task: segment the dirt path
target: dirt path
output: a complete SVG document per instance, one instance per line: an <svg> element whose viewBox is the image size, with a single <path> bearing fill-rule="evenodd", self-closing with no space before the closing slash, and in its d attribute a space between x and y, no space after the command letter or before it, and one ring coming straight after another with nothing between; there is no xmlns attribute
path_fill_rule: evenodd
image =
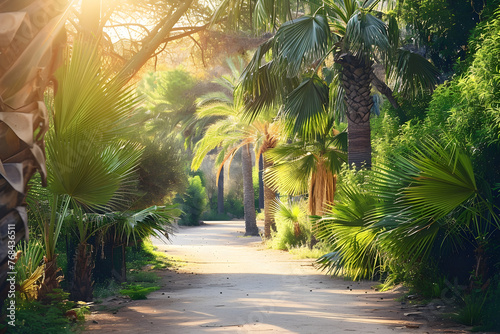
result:
<svg viewBox="0 0 500 334"><path fill-rule="evenodd" d="M313 268L311 260L294 260L289 253L265 249L258 237L242 237L244 227L242 221L212 222L200 227L180 228L170 244L163 244L157 239L154 243L162 250L186 261L187 265L173 271L162 271L162 289L150 294L147 300L137 301L115 301L120 309L114 313L97 313L89 316L87 332L110 333L170 333L174 334L205 333L332 333L439 333L444 331L429 328L427 323L421 319L405 316L400 302L393 301L397 293L377 293L370 289L372 282L355 283L327 277ZM446 333L463 333L458 330L447 330Z"/></svg>

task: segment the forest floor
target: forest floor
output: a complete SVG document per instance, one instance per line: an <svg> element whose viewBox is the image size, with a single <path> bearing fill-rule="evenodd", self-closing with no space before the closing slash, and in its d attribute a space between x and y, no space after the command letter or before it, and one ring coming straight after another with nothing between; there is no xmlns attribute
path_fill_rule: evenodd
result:
<svg viewBox="0 0 500 334"><path fill-rule="evenodd" d="M159 250L184 261L185 265L176 268L156 271L162 278L160 282L161 289L148 295L148 299L132 301L123 297L115 297L104 301L108 311L94 311L87 319L85 332L108 333L170 333L174 334L207 333L285 333L312 334L349 333L468 333L465 327L442 320L442 313L452 312L445 303L436 301L426 305L417 305L399 301L404 292L401 288L387 292L378 292L371 288L376 282L367 281L353 282L327 276L313 267L313 260L298 260L286 252L267 249L259 237L244 237L244 222L239 221L210 222L198 227L180 227L170 242L152 241Z"/></svg>

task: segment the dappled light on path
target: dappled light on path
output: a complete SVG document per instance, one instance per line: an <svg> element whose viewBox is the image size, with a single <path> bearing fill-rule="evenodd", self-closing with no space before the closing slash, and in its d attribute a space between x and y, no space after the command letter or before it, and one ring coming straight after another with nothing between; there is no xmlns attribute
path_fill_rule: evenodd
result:
<svg viewBox="0 0 500 334"><path fill-rule="evenodd" d="M393 300L394 293L376 293L370 287L374 282L355 282L333 279L314 269L311 260L296 260L286 252L265 249L259 237L243 237L244 222L232 221L228 222L210 222L199 227L181 228L170 242L164 243L159 240L153 242L159 249L187 263L173 271L163 271L162 289L150 294L147 300L126 302L115 314L99 318L98 324L93 323L87 328L100 333L247 333L341 333L346 332L369 333L394 333L396 328L412 323L402 315L399 303ZM397 329L397 333L426 333L421 327L420 330Z"/></svg>

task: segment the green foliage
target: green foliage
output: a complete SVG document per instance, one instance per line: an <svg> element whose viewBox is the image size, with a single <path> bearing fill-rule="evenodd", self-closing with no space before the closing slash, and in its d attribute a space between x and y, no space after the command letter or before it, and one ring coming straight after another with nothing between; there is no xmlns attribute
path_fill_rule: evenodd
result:
<svg viewBox="0 0 500 334"><path fill-rule="evenodd" d="M175 204L168 206L154 206L138 211L134 211L114 212L102 215L96 215L95 219L103 223L107 222L115 227L113 239L122 242L126 245L132 242L136 242L154 236L160 238L163 236L169 237L174 231L173 224L176 217L180 215L180 211Z"/></svg>
<svg viewBox="0 0 500 334"><path fill-rule="evenodd" d="M200 218L207 205L208 199L205 188L202 184L201 178L197 175L193 177L189 177L188 182L189 184L184 195L176 197L176 202L180 204L180 208L182 211L179 222L180 225L189 225L194 226L199 225Z"/></svg>
<svg viewBox="0 0 500 334"><path fill-rule="evenodd" d="M306 245L309 243L311 236L311 227L307 215L307 210L305 202L301 201L302 202L291 202L287 204L283 204L282 202L275 202L275 207L273 208L277 231L272 233L272 238L270 241L270 246L274 249L287 250Z"/></svg>
<svg viewBox="0 0 500 334"><path fill-rule="evenodd" d="M172 265L172 260L167 257L163 252L156 251L154 245L147 239L142 241L139 245L135 247L131 247L127 248L127 256L126 254L127 267L132 270L140 271L147 265L151 265L151 269L159 269L173 266Z"/></svg>
<svg viewBox="0 0 500 334"><path fill-rule="evenodd" d="M443 0L407 0L400 2L399 12L402 18L410 32L406 38L407 42L413 44L417 47L425 47L428 55L436 66L442 71L449 73L458 59L465 58L465 53L469 32L476 25L479 20L484 3L463 1Z"/></svg>
<svg viewBox="0 0 500 334"><path fill-rule="evenodd" d="M138 91L147 96L149 102L148 109L157 108L157 111L184 111L194 103L195 97L193 93L193 89L195 85L195 80L184 68L177 68L176 70L157 72L147 74L138 86Z"/></svg>
<svg viewBox="0 0 500 334"><path fill-rule="evenodd" d="M500 276L497 275L494 279L491 280L491 284L486 292L486 299L483 305L483 310L482 318L483 322L482 326L478 329L482 331L500 331L500 319L499 315L500 305Z"/></svg>
<svg viewBox="0 0 500 334"><path fill-rule="evenodd" d="M121 294L129 297L133 300L138 300L147 299L147 295L152 292L157 290L161 288L159 287L143 287L142 285L138 284L128 284L125 289L120 290Z"/></svg>
<svg viewBox="0 0 500 334"><path fill-rule="evenodd" d="M318 263L322 269L333 275L344 275L352 279L373 278L379 273L383 265L382 248L377 244L378 229L365 228L369 221L369 212L375 208L377 201L369 192L359 187L348 185L343 185L339 192L338 201L328 212L324 217L313 222L318 239L328 242L333 248L333 252L327 254L318 259Z"/></svg>
<svg viewBox="0 0 500 334"><path fill-rule="evenodd" d="M322 268L334 274L343 274L353 278L373 277L391 269L394 275L402 274L405 280L415 280L414 287L418 288L418 281L427 278L425 268L435 250L444 255L443 249L450 246L460 248L467 242L473 242L476 248L493 238L499 227L499 218L493 211L491 203L479 196L470 158L455 142L441 143L431 139L427 139L415 146L407 153L399 157L391 159L389 163L376 165L368 174L361 172L361 176L353 175L349 169L343 173L347 176L339 190L338 201L324 217L315 222L318 238L330 243L335 251L318 259ZM439 275L430 281L439 283ZM421 285L422 289L433 290L434 288ZM394 281L394 276L388 278Z"/></svg>
<svg viewBox="0 0 500 334"><path fill-rule="evenodd" d="M19 244L16 249L22 251L21 257L17 261L15 266L16 280L19 283L21 296L26 299L35 299L37 294L38 284L43 274L43 268L41 265L43 260L44 250L43 244L38 240L32 238L28 242L24 241Z"/></svg>
<svg viewBox="0 0 500 334"><path fill-rule="evenodd" d="M139 200L134 204L134 208L141 209L154 205L164 205L167 200L185 189L187 182L185 167L187 163L186 156L178 140L171 135L161 139L144 139L142 142L145 147L143 155L138 170L139 178L138 189L141 196Z"/></svg>
<svg viewBox="0 0 500 334"><path fill-rule="evenodd" d="M237 194L229 192L225 197L224 202L224 208L226 212L227 213L233 215L237 218L243 218L244 216L244 209L243 200L237 196L235 195Z"/></svg>
<svg viewBox="0 0 500 334"><path fill-rule="evenodd" d="M433 299L442 297L442 292L447 289L446 280L442 271L433 259L429 261L415 264L415 263L408 264L402 261L390 261L387 273L388 274L382 287L385 288L389 288L396 284L403 283L410 289L410 293L414 293L425 299Z"/></svg>
<svg viewBox="0 0 500 334"><path fill-rule="evenodd" d="M474 166L479 176L487 180L492 185L500 180L500 173L498 169L500 148L499 144L500 96L500 60L496 56L500 50L500 39L498 38L500 30L500 14L498 10L489 20L481 25L479 36L475 37L471 47L476 47L475 52L471 58L470 65L463 75L437 89L429 106L429 117L424 124L423 129L428 132L441 128L443 132L449 133L459 139L471 154Z"/></svg>
<svg viewBox="0 0 500 334"><path fill-rule="evenodd" d="M155 272L141 271L132 271L128 276L128 280L131 282L141 282L154 283L159 282L160 278Z"/></svg>
<svg viewBox="0 0 500 334"><path fill-rule="evenodd" d="M43 303L36 301L29 301L18 298L16 305L16 327L9 327L9 333L29 334L36 333L44 334L61 333L73 333L73 327L68 318L63 315L75 305L66 299L68 295L57 288L52 293L47 296L49 303Z"/></svg>
<svg viewBox="0 0 500 334"><path fill-rule="evenodd" d="M371 131L371 137L373 157L372 159L374 163L387 161L387 160L392 153L394 148L394 141L399 133L398 118L392 115L387 109L386 104L382 109L380 115L377 117L372 117L370 121Z"/></svg>
<svg viewBox="0 0 500 334"><path fill-rule="evenodd" d="M120 289L122 288L120 284L118 283L113 279L109 279L104 282L96 283L95 282L94 289L94 299L95 301L99 301L106 298L114 296L118 294Z"/></svg>
<svg viewBox="0 0 500 334"><path fill-rule="evenodd" d="M302 245L304 246L293 247L288 249L289 253L293 255L297 259L315 259L319 258L324 255L331 252L331 248L327 243L320 242L316 244L312 247Z"/></svg>
<svg viewBox="0 0 500 334"><path fill-rule="evenodd" d="M204 212L201 217L202 220L205 221L226 221L231 219L231 217L227 215L229 214L223 213L221 214L217 213L216 208L215 210L211 210L208 212Z"/></svg>
<svg viewBox="0 0 500 334"><path fill-rule="evenodd" d="M483 314L483 307L487 296L481 293L472 293L466 295L462 297L462 301L464 305L457 314L456 319L463 324L473 326L478 325L482 322Z"/></svg>

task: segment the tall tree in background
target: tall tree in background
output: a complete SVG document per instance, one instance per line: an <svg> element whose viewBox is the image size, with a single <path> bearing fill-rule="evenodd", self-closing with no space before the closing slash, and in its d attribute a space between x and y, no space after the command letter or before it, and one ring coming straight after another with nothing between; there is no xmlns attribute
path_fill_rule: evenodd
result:
<svg viewBox="0 0 500 334"><path fill-rule="evenodd" d="M219 167L218 176L221 171L226 160L231 159L235 152L241 147L242 151L244 174L244 178L245 197L244 201L249 209L245 208L245 216L251 210L250 205L255 210L253 190L251 161L250 144L255 146L255 156L258 161L262 156L264 169L270 167L272 163L266 156L266 152L276 146L282 134L282 125L278 122L271 122L273 112L269 110L258 119L249 124L246 120L242 119L242 114L244 107L242 96L235 90L240 71L229 61L229 65L232 70L232 75L227 75L216 81L227 91L208 94L202 98L202 107L198 112L198 117L219 116L221 119L208 128L203 138L196 146L192 167L198 168L205 156L212 150L219 146L221 147L216 163ZM276 195L275 191L264 182L264 193L265 237L270 238L271 230L275 229L273 216L270 210ZM242 69L243 65L240 59L240 66ZM230 95L227 93L235 93Z"/></svg>
<svg viewBox="0 0 500 334"><path fill-rule="evenodd" d="M215 81L226 91L213 92L200 97L198 105L197 119L219 119L207 128L203 137L195 146L193 160L191 166L192 170L197 170L208 153L214 149L219 148L219 153L215 162L218 167L217 176L217 180L223 169L225 162L232 159L237 151L240 150L242 155L242 172L244 192L245 232L246 235L258 235L258 229L256 222L254 195L252 176L252 163L250 147L253 139L248 135L250 126L241 120L241 112L243 108L242 100L232 94L239 74L238 70L230 60L228 63L232 71L232 75L226 75Z"/></svg>
<svg viewBox="0 0 500 334"><path fill-rule="evenodd" d="M9 1L1 0L0 5L0 23L2 27L0 37L0 51L1 55L0 66L0 301L5 298L7 289L6 280L7 272L12 270L15 244L27 236L27 215L24 202L28 181L38 169L45 181L46 174L44 146L43 139L49 125L48 113L44 103L44 92L58 64L61 48L65 43L65 34L64 29L65 19L64 14L67 9L67 1L57 0L33 0Z"/></svg>

